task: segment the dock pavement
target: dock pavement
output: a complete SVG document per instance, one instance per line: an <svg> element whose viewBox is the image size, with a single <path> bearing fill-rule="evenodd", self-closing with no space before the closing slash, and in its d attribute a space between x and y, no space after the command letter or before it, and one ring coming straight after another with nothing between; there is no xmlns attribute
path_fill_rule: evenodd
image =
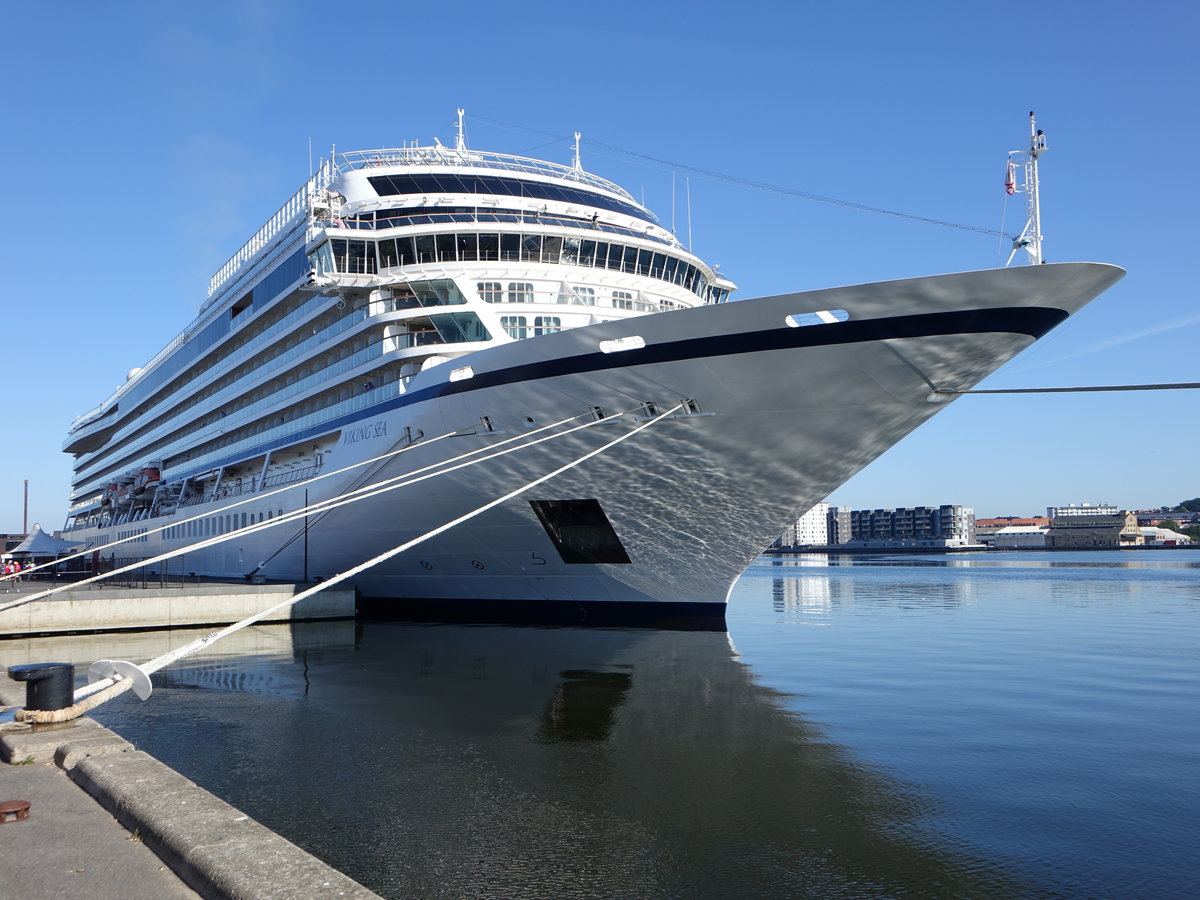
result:
<svg viewBox="0 0 1200 900"><path fill-rule="evenodd" d="M4 713L24 704L24 690L0 668L0 801L29 801L28 818L0 823L0 896L28 900L88 897L98 900L171 900L200 897L221 900L294 900L301 898L377 899L376 894L297 847L88 717L57 725L26 725L13 722Z"/></svg>

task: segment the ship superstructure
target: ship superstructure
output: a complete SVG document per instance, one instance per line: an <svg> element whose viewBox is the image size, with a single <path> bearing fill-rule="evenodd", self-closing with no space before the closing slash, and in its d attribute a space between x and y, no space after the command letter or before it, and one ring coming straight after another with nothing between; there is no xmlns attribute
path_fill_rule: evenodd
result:
<svg viewBox="0 0 1200 900"><path fill-rule="evenodd" d="M692 253L621 187L582 169L577 150L570 166L466 148L460 127L456 143L336 154L215 274L197 319L100 406L75 421L63 449L75 455L69 537L97 545L134 538L127 556L152 554L225 533L230 541L189 555L189 570L221 576L326 577L555 467L555 459L599 443L623 412L630 422L679 407L664 426L550 483L537 497L519 498L355 580L371 596L434 600L670 603L716 609L741 568L789 522L926 418L947 399L935 391L968 388L1122 275L1118 268L1093 264L1022 267L726 303L734 285ZM238 530L425 464L575 415L590 414L613 423L412 488L324 513L298 531L293 524L240 537ZM412 454L338 478L316 477L404 445ZM435 447L422 441L451 431L461 435Z"/></svg>

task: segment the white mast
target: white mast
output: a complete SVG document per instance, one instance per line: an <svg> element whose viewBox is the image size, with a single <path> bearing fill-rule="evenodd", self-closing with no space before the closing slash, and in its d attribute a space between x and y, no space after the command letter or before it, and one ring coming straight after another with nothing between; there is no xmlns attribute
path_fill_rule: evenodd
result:
<svg viewBox="0 0 1200 900"><path fill-rule="evenodd" d="M1045 133L1036 127L1035 113L1030 110L1030 146L1028 150L1009 151L1006 187L1010 194L1021 192L1026 194L1028 217L1023 231L1013 242L1013 250L1005 265L1010 265L1018 250L1024 249L1027 253L1031 264L1043 264L1038 165L1038 158L1046 149ZM1020 161L1023 171L1023 180L1019 187L1016 182L1016 160Z"/></svg>
<svg viewBox="0 0 1200 900"><path fill-rule="evenodd" d="M576 131L574 134L574 145L573 168L577 171L582 171L580 152L580 146L581 132Z"/></svg>
<svg viewBox="0 0 1200 900"><path fill-rule="evenodd" d="M457 108L457 126L456 143L455 147L457 151L466 151L466 145L463 124L464 112L466 111L462 108Z"/></svg>

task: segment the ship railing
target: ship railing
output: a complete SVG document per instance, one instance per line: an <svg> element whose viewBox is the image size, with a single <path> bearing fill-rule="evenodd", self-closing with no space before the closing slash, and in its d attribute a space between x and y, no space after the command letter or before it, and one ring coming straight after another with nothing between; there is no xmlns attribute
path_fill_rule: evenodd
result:
<svg viewBox="0 0 1200 900"><path fill-rule="evenodd" d="M435 330L403 333L395 336L395 342L396 349L408 349L419 346L443 344L448 342Z"/></svg>
<svg viewBox="0 0 1200 900"><path fill-rule="evenodd" d="M491 152L463 150L440 146L355 151L338 154L335 158L338 173L344 173L360 169L388 166L452 166L518 172L568 180L610 192L636 203L632 195L618 185L601 177L574 167L531 158Z"/></svg>
<svg viewBox="0 0 1200 900"><path fill-rule="evenodd" d="M73 419L71 435L74 435L78 429L89 423L88 420L93 418L104 412L111 404L111 397L90 410L80 414Z"/></svg>
<svg viewBox="0 0 1200 900"><path fill-rule="evenodd" d="M257 477L252 477L230 484L224 483L214 494L213 499L225 499L255 492Z"/></svg>
<svg viewBox="0 0 1200 900"><path fill-rule="evenodd" d="M213 464L217 459L233 457L240 452L261 446L292 435L311 427L323 425L333 419L374 405L396 396L401 390L396 380L390 380L371 388L364 388L361 393L308 414L301 415L293 419L285 418L276 426L254 435L250 435L227 446L212 450L191 461L192 465L199 467Z"/></svg>
<svg viewBox="0 0 1200 900"><path fill-rule="evenodd" d="M184 508L193 506L208 502L212 499L212 492L204 492L200 493L192 494L180 499L177 503L177 508Z"/></svg>
<svg viewBox="0 0 1200 900"><path fill-rule="evenodd" d="M366 319L368 315L367 309L352 310L320 331L280 354L263 360L260 365L280 366L309 352L318 345ZM255 412L279 402L278 396L272 395L250 406L239 409L230 417L223 418L210 427L227 430ZM209 406L201 409L189 408L186 412L191 419L198 419L224 404L240 383L260 376L250 373L228 387L220 394L206 402ZM138 437L138 443L131 448L135 450L179 428L177 417L171 417L160 425ZM289 391L299 391L305 386L318 383L321 376L325 377L342 372L354 366L343 366L339 369L336 364L305 379L305 385L290 384ZM279 335L265 334L241 348L229 359L240 359L248 349L271 338L278 341ZM328 302L328 298L317 297L311 302L312 309ZM95 471L100 471L104 464L102 460L94 464ZM91 474L91 468L80 469L79 475ZM212 436L207 432L198 432L199 437ZM369 355L362 355L359 364L366 361ZM378 356L380 351L376 346L373 356Z"/></svg>
<svg viewBox="0 0 1200 900"><path fill-rule="evenodd" d="M659 235L647 233L644 228L636 229L592 221L585 217L552 216L534 212L520 213L490 212L482 209L468 213L413 213L373 219L344 218L340 219L317 219L312 222L315 229L363 231L374 231L399 227L440 224L527 224L562 227L575 229L584 228L591 231L641 238L677 248L682 247L676 242Z"/></svg>
<svg viewBox="0 0 1200 900"><path fill-rule="evenodd" d="M90 584L89 589L103 589L112 585L128 588L144 588L179 586L198 583L199 579L196 573L188 570L186 554L116 574L102 582ZM79 569L70 573L74 580L105 572L116 572L121 569L136 565L151 557L122 558L113 556L101 557L95 566L85 557L81 557L88 562Z"/></svg>
<svg viewBox="0 0 1200 900"><path fill-rule="evenodd" d="M322 466L318 464L308 466L268 476L263 482L263 489L278 487L296 483L314 477L320 470Z"/></svg>
<svg viewBox="0 0 1200 900"><path fill-rule="evenodd" d="M210 279L208 296L212 297L218 289L265 248L271 245L274 239L283 231L302 221L307 222L312 199L327 186L334 173L333 167L329 161L323 163L301 188L273 215L251 237Z"/></svg>

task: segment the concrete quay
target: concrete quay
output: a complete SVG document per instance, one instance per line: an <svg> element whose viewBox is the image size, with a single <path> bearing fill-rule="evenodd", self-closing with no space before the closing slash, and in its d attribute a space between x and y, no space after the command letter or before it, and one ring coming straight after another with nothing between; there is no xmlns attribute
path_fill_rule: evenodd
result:
<svg viewBox="0 0 1200 900"><path fill-rule="evenodd" d="M283 601L309 586L290 583L252 584L244 581L206 582L165 587L87 586L69 589L51 597L0 610L0 637L228 625ZM320 592L261 620L271 622L354 617L356 610L356 595L354 589L333 588ZM0 592L0 607L48 587L52 582L6 582Z"/></svg>
<svg viewBox="0 0 1200 900"><path fill-rule="evenodd" d="M22 799L31 803L28 819L0 824L0 887L4 896L28 900L88 896L104 900L170 900L201 897L216 900L290 900L297 898L344 898L364 900L378 896L263 826L94 721L86 718L59 725L28 726L0 720L0 801ZM22 704L24 698L16 683L0 683L0 707Z"/></svg>

